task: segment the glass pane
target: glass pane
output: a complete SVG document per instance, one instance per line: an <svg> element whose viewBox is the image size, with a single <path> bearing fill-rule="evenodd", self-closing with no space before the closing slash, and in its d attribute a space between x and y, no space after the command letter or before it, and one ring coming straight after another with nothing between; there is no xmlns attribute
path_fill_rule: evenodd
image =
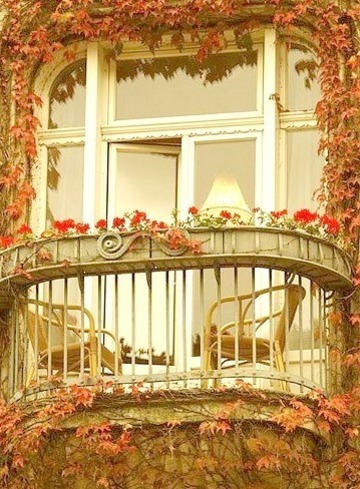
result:
<svg viewBox="0 0 360 489"><path fill-rule="evenodd" d="M176 207L176 185L177 163L177 155L171 154L165 154L159 150L156 152L148 152L144 149L139 151L125 150L119 150L117 153L115 191L116 201L113 206L116 216L121 216L126 212L130 212L136 210L145 211L150 218L169 222L172 210Z"/></svg>
<svg viewBox="0 0 360 489"><path fill-rule="evenodd" d="M48 149L48 173L47 177L48 181L47 196L47 221L48 227L55 220L61 220L71 218L77 221L81 221L83 213L83 176L84 154L83 146L73 146L69 147L56 147Z"/></svg>
<svg viewBox="0 0 360 489"><path fill-rule="evenodd" d="M255 205L255 165L256 151L255 140L237 140L233 141L220 141L197 143L195 151L195 188L194 205L201 209L215 179L220 176L227 178L234 178L238 183L248 207L252 209ZM216 299L217 295L217 285L213 270L204 272L204 307L205 312ZM222 292L224 296L234 294L233 269L222 270ZM201 313L199 307L194 307L192 313L192 333L195 344L203 326L200 321ZM239 285L241 293L247 293L251 288L251 275L249 270L242 270L239 274ZM193 291L193 303L198 305L200 294L200 283L194 276ZM225 322L233 320L234 313L230 306L224 313Z"/></svg>
<svg viewBox="0 0 360 489"><path fill-rule="evenodd" d="M318 74L318 68L316 60L313 54L309 52L305 53L302 51L292 49L287 53L288 61L288 82L287 91L288 95L287 100L287 110L297 110L314 109L321 96L320 86L316 78Z"/></svg>
<svg viewBox="0 0 360 489"><path fill-rule="evenodd" d="M319 188L324 164L324 159L317 154L319 135L316 130L288 132L287 137L288 182L288 199L287 206L289 213L304 208L308 208L315 211L319 205L314 197L314 192Z"/></svg>
<svg viewBox="0 0 360 489"><path fill-rule="evenodd" d="M132 296L132 278L128 275L119 276L119 296L120 326L121 334L125 356L123 370L126 375L132 372L131 362L132 354L135 354L136 372L142 375L149 371L149 349L151 344L153 352L153 363L154 373L164 368L164 362L166 346L166 329L168 325L172 346L174 337L174 285L169 288L170 309L169 326L166 321L166 277L164 273L154 273L152 277L151 298L146 274L137 274L135 280L135 297ZM126 212L137 210L146 212L149 218L169 222L172 210L176 207L176 187L178 154L171 154L171 147L167 153L167 148L158 148L153 145L145 145L141 147L137 145L132 148L127 147L117 148L115 165L114 180L110 182L110 199L114 198L115 202L109 202L110 206L116 216L121 216ZM111 318L114 318L113 301L106 299L105 306L107 324L111 324ZM115 283L112 277L106 277L106 284L107 297L111 297L115 290ZM174 351L171 345L170 356L173 360ZM170 274L171 285L174 281L174 275ZM150 324L152 320L153 324L150 336ZM133 299L135 302L133 311L132 306ZM149 307L149 301L151 301L151 313Z"/></svg>
<svg viewBox="0 0 360 489"><path fill-rule="evenodd" d="M196 144L195 157L195 192L194 205L201 208L204 203L207 196L216 177L220 176L231 177L236 180L243 194L245 201L251 210L255 205L255 140L235 140L233 141L216 141Z"/></svg>
<svg viewBox="0 0 360 489"><path fill-rule="evenodd" d="M150 60L139 59L118 62L117 69L116 106L116 119L145 118L202 114L225 113L256 110L257 88L257 50L252 53L234 53L210 56L208 60L204 62L203 72L199 73L198 65L194 58L182 56L170 58Z"/></svg>
<svg viewBox="0 0 360 489"><path fill-rule="evenodd" d="M85 104L86 82L86 61L82 60L73 64L59 75L52 88L50 94L49 118L48 127L51 129L66 127L81 127L85 125Z"/></svg>

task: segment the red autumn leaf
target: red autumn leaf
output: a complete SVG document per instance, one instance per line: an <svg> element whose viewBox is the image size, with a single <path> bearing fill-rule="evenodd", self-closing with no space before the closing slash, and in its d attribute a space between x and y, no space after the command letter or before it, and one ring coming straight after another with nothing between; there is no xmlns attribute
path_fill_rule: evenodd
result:
<svg viewBox="0 0 360 489"><path fill-rule="evenodd" d="M168 426L171 430L172 429L176 427L181 425L181 421L177 420L169 420L167 423L167 428Z"/></svg>
<svg viewBox="0 0 360 489"><path fill-rule="evenodd" d="M100 487L108 489L110 486L108 479L105 477L100 477L96 482L96 487Z"/></svg>
<svg viewBox="0 0 360 489"><path fill-rule="evenodd" d="M204 422L199 425L199 430L200 434L204 434L209 433L214 434L221 432L223 436L228 431L232 430L231 425L225 420L213 420L215 421Z"/></svg>
<svg viewBox="0 0 360 489"><path fill-rule="evenodd" d="M261 470L262 469L266 469L279 468L280 466L280 461L276 456L268 454L261 457L256 463L256 467Z"/></svg>
<svg viewBox="0 0 360 489"><path fill-rule="evenodd" d="M24 461L25 463L23 456L19 454L16 454L13 459L13 466L16 468L20 468L24 467Z"/></svg>
<svg viewBox="0 0 360 489"><path fill-rule="evenodd" d="M48 262L52 260L52 256L50 252L46 250L42 249L38 251L36 257L37 255L38 260L42 262Z"/></svg>
<svg viewBox="0 0 360 489"><path fill-rule="evenodd" d="M344 432L345 432L346 436L347 436L352 439L352 438L356 438L358 437L360 432L358 427L350 427L346 428Z"/></svg>
<svg viewBox="0 0 360 489"><path fill-rule="evenodd" d="M350 323L354 326L360 326L360 314L354 314L350 316Z"/></svg>

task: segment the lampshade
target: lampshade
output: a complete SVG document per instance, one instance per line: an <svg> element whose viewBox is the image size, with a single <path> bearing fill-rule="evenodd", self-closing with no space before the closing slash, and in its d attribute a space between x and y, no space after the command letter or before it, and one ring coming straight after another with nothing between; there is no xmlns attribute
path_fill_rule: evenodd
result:
<svg viewBox="0 0 360 489"><path fill-rule="evenodd" d="M241 220L247 223L250 221L252 215L248 206L245 201L240 188L235 178L223 175L219 175L215 178L210 191L200 211L202 213L207 213L218 217L223 210L240 215Z"/></svg>

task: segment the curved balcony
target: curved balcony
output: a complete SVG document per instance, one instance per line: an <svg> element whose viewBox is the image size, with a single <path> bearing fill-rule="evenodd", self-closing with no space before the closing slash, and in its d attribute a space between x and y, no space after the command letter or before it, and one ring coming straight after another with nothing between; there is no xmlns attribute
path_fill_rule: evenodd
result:
<svg viewBox="0 0 360 489"><path fill-rule="evenodd" d="M38 241L2 252L0 258L0 288L2 308L11 308L11 340L9 366L9 397L18 392L29 394L52 388L59 377L65 385L76 382L94 383L97 377L105 377L121 384L144 383L167 388L204 388L222 385L230 386L240 377L260 387L299 393L315 388L326 390L329 376L327 313L333 294L351 288L351 265L346 253L327 241L300 232L246 226L216 230L198 229L185 232L187 239L201 241L201 254L192 254L186 244L171 250L166 241L139 233L125 233L121 235L112 231L99 235L72 236Z"/></svg>
<svg viewBox="0 0 360 489"><path fill-rule="evenodd" d="M189 232L189 237L201 241L201 255L191 255L187 249L167 250L165 245L160 246L151 238L138 233L128 233L121 235L115 232L111 232L101 235L91 235L73 236L49 240L43 239L25 246L19 246L0 254L0 284L3 297L7 297L6 290L9 285L26 285L59 278L76 276L80 273L91 275L119 273L145 272L149 270L173 270L210 268L216 265L220 266L261 267L298 273L312 280L326 290L339 290L351 288L351 264L349 259L341 249L325 240L299 231L289 231L281 229L246 226L229 229L213 230L195 229Z"/></svg>

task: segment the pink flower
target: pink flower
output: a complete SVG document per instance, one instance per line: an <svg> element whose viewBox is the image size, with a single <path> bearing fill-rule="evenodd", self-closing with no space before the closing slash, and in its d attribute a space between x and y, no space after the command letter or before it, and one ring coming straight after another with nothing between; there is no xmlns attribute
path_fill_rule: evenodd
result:
<svg viewBox="0 0 360 489"><path fill-rule="evenodd" d="M168 242L169 248L174 250L179 249L184 246L187 246L188 241L181 230L179 229L170 229L166 234L166 238Z"/></svg>

